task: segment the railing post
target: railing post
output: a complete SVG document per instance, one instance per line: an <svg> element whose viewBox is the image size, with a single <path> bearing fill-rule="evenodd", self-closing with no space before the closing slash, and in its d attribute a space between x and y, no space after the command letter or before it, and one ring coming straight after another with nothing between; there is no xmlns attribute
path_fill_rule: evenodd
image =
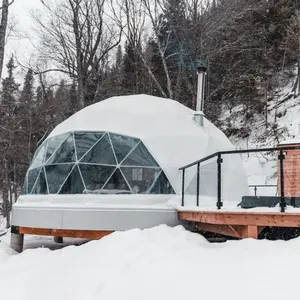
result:
<svg viewBox="0 0 300 300"><path fill-rule="evenodd" d="M285 200L284 183L284 162L285 156L283 150L280 150L280 154L279 154L278 158L280 162L280 182L281 194L281 198L280 202L281 212L285 212L286 203Z"/></svg>
<svg viewBox="0 0 300 300"><path fill-rule="evenodd" d="M222 170L221 165L222 167L223 160L220 153L219 152L217 160L218 172L217 176L218 180L218 190L217 208L220 209L223 205L221 197L222 197L222 185L221 181L222 177Z"/></svg>
<svg viewBox="0 0 300 300"><path fill-rule="evenodd" d="M200 185L200 163L198 163L197 166L197 206L199 206L199 201Z"/></svg>
<svg viewBox="0 0 300 300"><path fill-rule="evenodd" d="M257 186L254 187L255 196L257 196Z"/></svg>
<svg viewBox="0 0 300 300"><path fill-rule="evenodd" d="M184 206L184 198L185 184L185 169L183 169L182 172L182 206Z"/></svg>

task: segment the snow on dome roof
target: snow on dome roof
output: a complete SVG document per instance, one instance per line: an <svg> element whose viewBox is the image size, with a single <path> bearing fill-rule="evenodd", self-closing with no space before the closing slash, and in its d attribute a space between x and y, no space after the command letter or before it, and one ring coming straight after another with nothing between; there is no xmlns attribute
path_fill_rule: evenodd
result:
<svg viewBox="0 0 300 300"><path fill-rule="evenodd" d="M109 98L105 100L91 105L79 111L57 126L50 135L51 136L71 131L108 131L142 138L154 135L168 135L180 132L192 135L194 132L199 130L197 125L194 123L193 118L194 111L188 108L176 101L147 95L131 95L129 96L122 96Z"/></svg>
<svg viewBox="0 0 300 300"><path fill-rule="evenodd" d="M204 117L204 127L199 126L194 120L194 111L176 101L142 94L136 95L113 97L91 105L78 112L57 126L50 134L48 138L68 132L81 131L97 131L115 133L140 139L166 174L176 193L181 194L181 174L180 167L221 150L235 149L223 133ZM228 187L228 195L223 194L235 201L246 193L247 181L240 157L232 155L223 165L224 173ZM186 187L192 188L194 194L195 168L189 168L186 173ZM217 178L214 160L212 169L208 164L206 179L210 182ZM230 167L227 171L236 174L230 177L226 175L226 168L227 162Z"/></svg>

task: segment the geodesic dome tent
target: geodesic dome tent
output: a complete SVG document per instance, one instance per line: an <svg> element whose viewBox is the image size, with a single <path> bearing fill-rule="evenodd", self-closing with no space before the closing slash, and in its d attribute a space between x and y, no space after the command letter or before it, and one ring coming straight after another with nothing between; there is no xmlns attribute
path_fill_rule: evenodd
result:
<svg viewBox="0 0 300 300"><path fill-rule="evenodd" d="M85 108L78 112L56 127L38 149L26 176L24 194L154 194L180 194L182 185L180 167L218 151L233 149L232 145L224 134L205 118L203 126L198 125L194 119L194 111L173 100L143 95L113 97ZM239 156L231 156L225 158L222 168L223 172L223 195L226 199L239 202L242 196L248 194L247 181L241 160ZM217 178L215 162L208 162L201 167L201 174L200 195L215 196L217 191L216 186ZM196 167L187 169L185 176L186 184L186 192L192 194L196 193Z"/></svg>

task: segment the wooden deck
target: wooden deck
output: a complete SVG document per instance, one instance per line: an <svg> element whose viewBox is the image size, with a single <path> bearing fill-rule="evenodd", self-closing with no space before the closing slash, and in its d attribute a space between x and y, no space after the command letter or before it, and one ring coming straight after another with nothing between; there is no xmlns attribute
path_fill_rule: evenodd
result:
<svg viewBox="0 0 300 300"><path fill-rule="evenodd" d="M195 222L197 228L201 230L238 238L252 238L257 239L260 232L266 227L300 227L300 213L296 213L256 212L238 211L240 212L216 211L178 211L178 215L180 220Z"/></svg>

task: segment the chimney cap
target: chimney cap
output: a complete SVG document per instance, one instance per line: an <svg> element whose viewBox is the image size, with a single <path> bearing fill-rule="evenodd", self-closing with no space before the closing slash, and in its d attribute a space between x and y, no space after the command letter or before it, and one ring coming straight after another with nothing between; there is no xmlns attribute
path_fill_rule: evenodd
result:
<svg viewBox="0 0 300 300"><path fill-rule="evenodd" d="M198 68L197 66L197 71L198 73L202 72L206 72L207 68L204 66L199 66Z"/></svg>
<svg viewBox="0 0 300 300"><path fill-rule="evenodd" d="M197 60L196 63L196 68L198 73L202 72L206 72L207 69L206 64L204 60Z"/></svg>

